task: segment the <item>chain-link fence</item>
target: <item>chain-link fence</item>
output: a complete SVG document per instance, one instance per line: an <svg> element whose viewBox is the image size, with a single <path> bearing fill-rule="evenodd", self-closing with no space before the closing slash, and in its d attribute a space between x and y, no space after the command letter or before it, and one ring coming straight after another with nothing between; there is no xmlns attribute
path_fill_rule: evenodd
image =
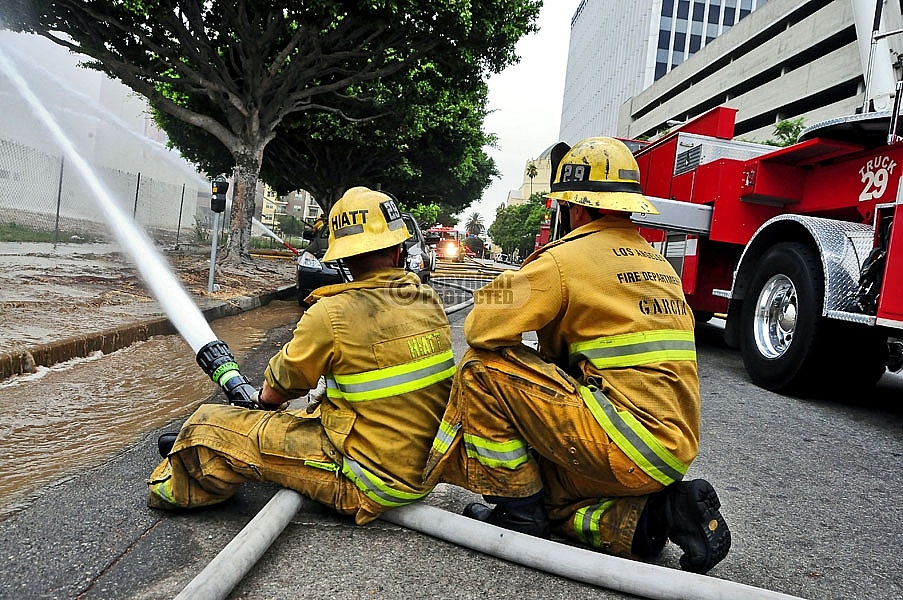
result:
<svg viewBox="0 0 903 600"><path fill-rule="evenodd" d="M61 155L52 155L11 140L0 140L0 221L59 235L109 236L100 205L91 197L92 192L76 169ZM123 212L159 241L177 242L180 237L186 242L192 241L196 219L205 222L205 209L198 213L197 202L200 191L198 179L179 184L156 179L140 172L129 172L101 167L95 169L95 173Z"/></svg>

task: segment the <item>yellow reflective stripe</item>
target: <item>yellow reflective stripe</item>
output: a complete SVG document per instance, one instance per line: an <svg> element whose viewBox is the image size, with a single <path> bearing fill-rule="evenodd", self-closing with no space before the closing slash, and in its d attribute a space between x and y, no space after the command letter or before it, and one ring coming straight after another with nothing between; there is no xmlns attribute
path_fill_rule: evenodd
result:
<svg viewBox="0 0 903 600"><path fill-rule="evenodd" d="M355 461L345 456L343 460L342 473L356 485L367 497L383 506L392 507L402 506L421 499L429 494L431 490L421 493L413 493L396 490L388 486L376 475L372 473Z"/></svg>
<svg viewBox="0 0 903 600"><path fill-rule="evenodd" d="M455 371L454 356L451 349L439 354L403 364L356 374L332 375L327 376L327 395L332 398L342 398L350 402L374 400L398 395L424 388L453 376Z"/></svg>
<svg viewBox="0 0 903 600"><path fill-rule="evenodd" d="M682 479L689 467L675 457L632 415L625 411L618 411L606 396L599 389L581 386L580 392L585 404L606 433L623 452L649 476L666 486Z"/></svg>
<svg viewBox="0 0 903 600"><path fill-rule="evenodd" d="M522 440L515 439L504 442L497 442L471 434L464 433L465 450L468 457L474 458L480 463L489 467L499 467L514 469L529 460L526 443Z"/></svg>
<svg viewBox="0 0 903 600"><path fill-rule="evenodd" d="M172 487L172 479L170 477L161 482L152 484L149 486L150 492L154 494L163 500L172 505L176 506L177 504Z"/></svg>
<svg viewBox="0 0 903 600"><path fill-rule="evenodd" d="M599 338L583 342L577 342L569 345L569 363L573 364L581 360L589 360L596 368L611 368L635 366L659 362L672 361L696 360L695 340L693 331L677 330L654 330Z"/></svg>
<svg viewBox="0 0 903 600"><path fill-rule="evenodd" d="M596 547L601 547L602 543L599 523L604 513L617 501L614 499L603 499L600 503L581 508L575 512L573 525L576 536L583 542Z"/></svg>
<svg viewBox="0 0 903 600"><path fill-rule="evenodd" d="M310 460L305 460L303 464L311 467L334 472L339 470L340 467L336 464L331 462L320 461Z"/></svg>
<svg viewBox="0 0 903 600"><path fill-rule="evenodd" d="M433 449L442 454L446 453L457 434L460 424L453 426L442 420L432 444Z"/></svg>

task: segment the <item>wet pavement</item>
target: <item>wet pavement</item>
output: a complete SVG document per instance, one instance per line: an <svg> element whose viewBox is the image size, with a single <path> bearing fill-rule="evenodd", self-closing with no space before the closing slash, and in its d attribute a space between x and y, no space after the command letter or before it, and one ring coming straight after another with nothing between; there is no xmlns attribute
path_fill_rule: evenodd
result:
<svg viewBox="0 0 903 600"><path fill-rule="evenodd" d="M36 243L16 243L0 242L0 314L3 324L0 330L0 350L8 352L80 334L85 331L97 331L132 321L143 313L158 312L148 294L144 292L134 268L123 258L116 247L108 244L96 245Z"/></svg>
<svg viewBox="0 0 903 600"><path fill-rule="evenodd" d="M709 576L817 600L856 598L896 600L902 591L900 556L886 549L896 547L902 533L892 468L898 461L900 412L880 404L864 407L805 402L755 389L746 380L738 354L725 349L717 331L708 327L698 335L703 394L704 445L690 475L716 481L725 513L735 537L731 553ZM106 456L102 443L85 443L79 465L39 488L17 511L0 519L0 598L151 599L176 597L279 491L272 484L244 485L233 499L215 507L169 514L147 508L145 478L159 460L155 440L162 431L174 431L192 408L186 404L184 415L161 427L119 432L121 447ZM493 558L381 520L359 527L306 501L272 546L228 597L234 599L328 598L337 600L366 598L395 599L427 598L571 600L575 598L624 599L633 596L581 583ZM259 382L267 360L290 336L293 325L274 327L240 359L244 374ZM443 483L423 502L458 514L477 495ZM135 377L152 377L182 361L195 367L192 358L177 351L165 364L133 360ZM859 446L833 443L852 427L859 427L873 453L867 459ZM666 580L677 566L680 551L670 544L657 562ZM451 316L454 353L459 358L465 346L461 329L466 310ZM903 390L903 381L890 381L878 393L888 401ZM134 398L130 407L141 416L151 409L152 398ZM877 484L863 462L888 475L887 483ZM691 587L663 597L697 598ZM203 398L209 402L223 401L219 392ZM806 444L796 443L805 422ZM246 313L255 319L270 309ZM84 378L80 367L73 370L73 377ZM110 381L111 372L96 374Z"/></svg>
<svg viewBox="0 0 903 600"><path fill-rule="evenodd" d="M107 454L103 444L87 440L81 451L82 466L64 472L35 492L13 512L0 519L0 598L155 599L176 596L268 502L278 488L267 484L244 486L239 494L222 505L198 511L166 513L147 508L145 478L157 462L156 437L163 431L174 431L195 405L189 402L180 417L161 427L140 427L131 433L120 431L120 447ZM263 599L296 598L424 598L439 595L450 598L537 598L561 600L587 596L615 599L628 596L556 577L518 565L509 565L380 520L362 528L306 501L287 530L253 571L255 576L246 580L229 598ZM267 360L291 335L293 324L275 326L240 359L243 372L253 381L260 381ZM456 512L465 504L479 498L465 490L442 484L430 497L429 503ZM462 314L451 317L456 355L463 353ZM146 417L153 401L136 397L130 409ZM150 376L161 365L134 364L135 377ZM76 371L80 380L90 364L78 363ZM209 402L223 401L220 392L202 398ZM270 306L247 315L256 316L281 308ZM189 355L183 361L197 369Z"/></svg>

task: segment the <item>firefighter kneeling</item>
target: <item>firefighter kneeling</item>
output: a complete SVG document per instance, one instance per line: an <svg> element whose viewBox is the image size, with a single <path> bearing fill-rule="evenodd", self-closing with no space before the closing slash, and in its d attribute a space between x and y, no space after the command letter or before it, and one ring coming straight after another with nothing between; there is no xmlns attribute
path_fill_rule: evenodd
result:
<svg viewBox="0 0 903 600"><path fill-rule="evenodd" d="M312 306L302 315L292 338L269 362L257 401L267 411L219 405L203 405L186 422L170 447L160 450L168 454L149 478L149 506L164 509L197 507L221 502L234 494L242 482L269 480L353 517L359 525L371 521L390 508L413 502L427 495L432 488L422 483L422 468L446 405L455 368L448 321L439 297L416 276L400 269L401 244L410 236L396 204L386 195L360 186L347 191L331 210L327 260L342 259L353 275L353 282L317 288L306 301ZM315 410L276 410L315 387L321 375L325 375L328 393Z"/></svg>
<svg viewBox="0 0 903 600"><path fill-rule="evenodd" d="M482 494L492 508L476 502L466 507L464 515L544 538L553 531L618 556L648 559L659 555L669 537L684 551L680 563L683 569L704 574L727 555L731 540L715 490L706 480L682 481L699 448L700 401L691 310L648 311L641 308L655 303L686 308L680 281L673 269L639 234L629 218L630 212L658 213L641 193L637 163L625 145L611 138L590 138L569 149L563 142L553 149L551 196L559 201L565 236L530 255L518 271L506 274L475 293L474 308L465 321L464 333L470 347L458 366L450 399L430 455L425 477L427 483L449 482ZM540 344L538 353L521 344L522 333L536 331Z"/></svg>

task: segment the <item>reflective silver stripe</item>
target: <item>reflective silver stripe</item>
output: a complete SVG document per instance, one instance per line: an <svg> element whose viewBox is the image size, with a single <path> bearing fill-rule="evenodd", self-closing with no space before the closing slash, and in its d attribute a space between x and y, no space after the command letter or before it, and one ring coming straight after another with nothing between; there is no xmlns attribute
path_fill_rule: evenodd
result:
<svg viewBox="0 0 903 600"><path fill-rule="evenodd" d="M593 387L581 387L580 391L585 403L604 430L619 448L646 473L652 478L666 486L682 479L689 467L674 456L629 413L617 411L612 403L601 391Z"/></svg>
<svg viewBox="0 0 903 600"><path fill-rule="evenodd" d="M440 426L434 439L432 446L436 451L444 455L454 440L461 425L460 423L455 426L451 426L443 420L440 422Z"/></svg>
<svg viewBox="0 0 903 600"><path fill-rule="evenodd" d="M428 495L430 490L423 493L413 493L396 490L383 483L380 478L366 469L355 461L347 457L343 457L343 464L342 473L351 480L368 497L383 506L395 507L405 505L418 500Z"/></svg>
<svg viewBox="0 0 903 600"><path fill-rule="evenodd" d="M677 330L653 330L605 337L569 344L569 363L573 365L582 360L590 360L597 368L611 368L626 367L668 361L696 360L696 356L694 335L693 331Z"/></svg>
<svg viewBox="0 0 903 600"><path fill-rule="evenodd" d="M529 460L526 443L519 439L510 440L506 442L495 442L472 434L464 433L465 450L468 456L489 467L502 467L510 469L514 469Z"/></svg>
<svg viewBox="0 0 903 600"><path fill-rule="evenodd" d="M672 341L660 341L632 344L623 346L604 348L589 348L570 355L568 362L572 365L584 359L593 360L616 358L627 355L634 355L654 352L675 351L688 351L695 352L695 342L674 340Z"/></svg>
<svg viewBox="0 0 903 600"><path fill-rule="evenodd" d="M345 383L334 381L334 387L347 394L353 394L370 392L403 384L426 378L440 373L455 366L453 356L441 362L427 365L423 367L409 372L370 381L358 383Z"/></svg>
<svg viewBox="0 0 903 600"><path fill-rule="evenodd" d="M583 541L596 547L601 547L601 539L599 522L604 514L617 501L614 499L603 499L600 503L582 508L575 513L574 524L575 532Z"/></svg>
<svg viewBox="0 0 903 600"><path fill-rule="evenodd" d="M340 228L334 230L333 233L334 237L337 239L350 235L358 234L363 233L364 229L363 224L359 224L355 225L350 225Z"/></svg>

